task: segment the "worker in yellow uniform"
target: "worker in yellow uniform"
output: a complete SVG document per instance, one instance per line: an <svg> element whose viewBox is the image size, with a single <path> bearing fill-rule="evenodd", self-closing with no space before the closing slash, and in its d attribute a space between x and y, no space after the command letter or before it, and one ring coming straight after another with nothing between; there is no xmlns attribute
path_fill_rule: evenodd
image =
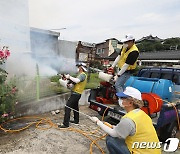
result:
<svg viewBox="0 0 180 154"><path fill-rule="evenodd" d="M108 68L108 73L110 73L110 75L113 71L115 66L117 65L118 67L118 71L116 76L114 76L115 86L116 92L123 92L123 88L125 83L133 73L134 73L137 66L137 62L139 55L139 51L135 43L135 39L133 35L129 34L127 35L126 35L124 39L121 40L121 41L123 44L121 51L118 56L117 56L115 60L110 68Z"/></svg>
<svg viewBox="0 0 180 154"><path fill-rule="evenodd" d="M57 127L61 128L65 128L69 127L69 122L76 124L79 124L79 112L75 112L78 111L79 111L79 100L81 97L81 95L85 88L87 81L87 76L85 72L87 72L86 64L84 63L79 63L76 65L78 68L78 76L76 78L69 75L70 74L65 75L65 78L70 80L74 83L75 83L74 87L72 88L71 95L66 104L65 108L65 112L63 124L61 124ZM71 110L70 108L74 109L74 120L70 121L70 114Z"/></svg>
<svg viewBox="0 0 180 154"><path fill-rule="evenodd" d="M116 93L116 94L119 98L119 105L125 109L127 113L122 117L120 121L116 126L112 126L111 128L106 125L96 117L92 117L91 120L96 123L99 127L109 134L106 139L106 144L110 154L160 154L161 152L161 146L159 146L159 140L151 119L145 112L140 109L143 105L144 104L141 97L141 92L138 90L132 87L126 87L125 91L123 92ZM157 145L154 147L149 147L149 144ZM139 145L143 145L144 146L139 146Z"/></svg>

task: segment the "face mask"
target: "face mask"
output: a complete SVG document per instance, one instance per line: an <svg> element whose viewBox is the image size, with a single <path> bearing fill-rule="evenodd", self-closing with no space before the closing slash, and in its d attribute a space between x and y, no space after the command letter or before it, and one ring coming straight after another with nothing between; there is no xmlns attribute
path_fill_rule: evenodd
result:
<svg viewBox="0 0 180 154"><path fill-rule="evenodd" d="M125 48L129 47L128 46L128 44L124 43L123 46Z"/></svg>
<svg viewBox="0 0 180 154"><path fill-rule="evenodd" d="M121 107L124 107L123 103L122 105L123 100L121 99L119 99L118 102Z"/></svg>
<svg viewBox="0 0 180 154"><path fill-rule="evenodd" d="M77 72L79 72L79 68L77 68Z"/></svg>

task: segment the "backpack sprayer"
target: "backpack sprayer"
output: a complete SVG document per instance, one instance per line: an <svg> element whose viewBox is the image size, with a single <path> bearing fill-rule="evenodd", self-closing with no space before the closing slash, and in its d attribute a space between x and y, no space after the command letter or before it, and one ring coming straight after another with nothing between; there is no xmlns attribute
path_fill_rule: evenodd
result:
<svg viewBox="0 0 180 154"><path fill-rule="evenodd" d="M75 83L71 80L66 78L65 74L56 74L58 75L62 78L60 79L59 80L60 84L64 87L68 89L73 89L73 88L76 83Z"/></svg>
<svg viewBox="0 0 180 154"><path fill-rule="evenodd" d="M75 83L71 80L66 78L65 74L56 74L58 75L62 78L60 79L59 80L60 84L64 87L68 89L72 89L76 83ZM114 76L106 73L104 73L100 70L98 70L99 74L99 78L105 80L105 81L110 82L110 79ZM87 119L90 119L91 121L92 117L82 112L76 110L66 105L64 106L66 107L85 116L89 118ZM112 128L112 125L106 122L104 122L105 125L111 128Z"/></svg>
<svg viewBox="0 0 180 154"><path fill-rule="evenodd" d="M113 81L114 71L113 69L109 71L109 69L107 73L106 73L99 69L90 67L90 69L99 73L98 76L98 77L104 81L108 82L112 82Z"/></svg>
<svg viewBox="0 0 180 154"><path fill-rule="evenodd" d="M101 72L99 72L99 76L98 77L103 80L107 82L110 82L113 77L113 75L107 73Z"/></svg>

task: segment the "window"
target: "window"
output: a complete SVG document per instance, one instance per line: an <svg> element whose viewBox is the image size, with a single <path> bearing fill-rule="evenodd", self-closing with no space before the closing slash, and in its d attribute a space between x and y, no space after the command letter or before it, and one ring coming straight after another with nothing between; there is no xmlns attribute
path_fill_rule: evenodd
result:
<svg viewBox="0 0 180 154"><path fill-rule="evenodd" d="M149 78L150 76L150 72L148 71L143 72L140 76L143 77L145 77Z"/></svg>
<svg viewBox="0 0 180 154"><path fill-rule="evenodd" d="M88 54L86 53L79 53L79 61L87 61L88 59Z"/></svg>
<svg viewBox="0 0 180 154"><path fill-rule="evenodd" d="M173 80L172 79L172 73L162 73L161 75L161 79Z"/></svg>
<svg viewBox="0 0 180 154"><path fill-rule="evenodd" d="M113 47L113 48L117 48L118 41L117 40L113 40L112 39L111 44Z"/></svg>
<svg viewBox="0 0 180 154"><path fill-rule="evenodd" d="M160 77L160 73L156 72L152 72L150 78L159 78Z"/></svg>
<svg viewBox="0 0 180 154"><path fill-rule="evenodd" d="M101 48L97 49L97 54L104 54L105 50L106 49L99 49Z"/></svg>
<svg viewBox="0 0 180 154"><path fill-rule="evenodd" d="M101 49L97 49L97 54L101 54Z"/></svg>
<svg viewBox="0 0 180 154"><path fill-rule="evenodd" d="M174 83L179 85L180 84L179 81L180 83L179 78L178 74L174 74L172 79L172 83L173 81Z"/></svg>
<svg viewBox="0 0 180 154"><path fill-rule="evenodd" d="M104 54L105 49L102 49L101 53Z"/></svg>

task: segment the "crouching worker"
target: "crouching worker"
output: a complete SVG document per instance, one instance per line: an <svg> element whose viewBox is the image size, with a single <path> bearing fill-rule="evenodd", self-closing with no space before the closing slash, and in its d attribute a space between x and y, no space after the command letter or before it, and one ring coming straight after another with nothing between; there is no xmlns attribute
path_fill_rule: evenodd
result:
<svg viewBox="0 0 180 154"><path fill-rule="evenodd" d="M159 142L156 132L151 119L145 112L140 109L143 105L143 102L141 96L141 92L138 90L132 87L126 87L125 91L123 92L116 93L116 94L119 98L119 105L125 109L127 113L122 117L119 123L111 128L104 124L96 117L92 117L91 120L96 123L99 127L109 134L106 139L106 144L110 154L160 154L161 150L159 146L158 146L154 148L148 148L150 147L146 144L156 144L156 146ZM139 143L139 144L143 143L143 148L139 146L138 145L134 143Z"/></svg>
<svg viewBox="0 0 180 154"><path fill-rule="evenodd" d="M63 124L62 124L57 127L61 128L65 128L69 127L69 122L76 124L80 123L79 122L79 112L75 112L78 111L79 111L79 100L81 96L82 92L83 92L87 82L87 76L85 72L87 72L86 64L84 63L80 63L76 65L78 68L78 76L75 78L69 75L70 74L65 75L66 79L69 79L75 83L74 87L72 88L71 95L66 104L65 108L65 112ZM71 110L70 108L76 109L75 110L77 111L73 111L74 113L74 120L72 121L70 121L70 116Z"/></svg>

